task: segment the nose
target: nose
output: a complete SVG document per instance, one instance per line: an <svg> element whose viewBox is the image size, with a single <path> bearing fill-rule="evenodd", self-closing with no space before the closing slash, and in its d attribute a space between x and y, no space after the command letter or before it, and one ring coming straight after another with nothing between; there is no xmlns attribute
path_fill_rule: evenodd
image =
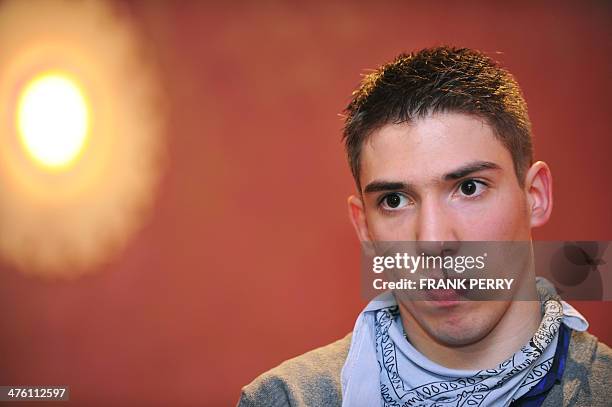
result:
<svg viewBox="0 0 612 407"><path fill-rule="evenodd" d="M416 221L416 238L419 247L422 252L428 255L440 255L446 252L455 250L454 244L459 240L454 227L452 215L442 203L431 200L423 200L420 206Z"/></svg>

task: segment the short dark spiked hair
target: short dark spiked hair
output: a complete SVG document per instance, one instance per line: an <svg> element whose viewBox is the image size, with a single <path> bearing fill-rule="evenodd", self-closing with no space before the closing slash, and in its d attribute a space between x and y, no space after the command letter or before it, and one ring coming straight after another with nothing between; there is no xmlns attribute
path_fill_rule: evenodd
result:
<svg viewBox="0 0 612 407"><path fill-rule="evenodd" d="M523 183L526 171L532 162L531 126L525 102L518 84L510 73L481 52L466 48L443 47L425 48L415 53L403 54L364 77L358 89L353 92L352 99L345 110L345 123L343 136L350 166L358 188L360 188L360 160L362 147L366 139L375 131L388 124L408 122L439 112L456 112L474 115L484 119L511 154L519 183Z"/></svg>

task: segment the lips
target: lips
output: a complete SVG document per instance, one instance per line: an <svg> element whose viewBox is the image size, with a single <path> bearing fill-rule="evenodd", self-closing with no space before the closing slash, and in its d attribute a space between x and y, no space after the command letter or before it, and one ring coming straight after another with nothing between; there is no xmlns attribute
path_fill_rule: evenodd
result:
<svg viewBox="0 0 612 407"><path fill-rule="evenodd" d="M462 290L448 289L433 289L429 290L423 290L424 296L426 300L429 304L437 308L452 308L458 306L465 298L461 294Z"/></svg>
<svg viewBox="0 0 612 407"><path fill-rule="evenodd" d="M462 298L458 291L451 289L437 289L435 290L425 290L426 296L429 299L433 301L458 301Z"/></svg>

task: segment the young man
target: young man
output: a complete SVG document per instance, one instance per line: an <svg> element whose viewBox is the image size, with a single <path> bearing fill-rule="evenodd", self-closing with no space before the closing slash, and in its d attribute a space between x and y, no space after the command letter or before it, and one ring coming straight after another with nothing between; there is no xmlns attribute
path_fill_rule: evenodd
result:
<svg viewBox="0 0 612 407"><path fill-rule="evenodd" d="M349 161L359 192L348 199L349 215L361 242L400 241L430 242L430 252L439 252L443 242L492 241L531 241L531 229L548 222L552 207L551 173L545 162L533 162L530 124L525 103L514 77L486 56L474 50L440 47L400 56L366 77L347 108L344 135ZM441 298L430 301L409 301L387 292L372 300L358 317L354 331L341 340L288 361L261 376L244 388L238 406L515 406L610 405L611 349L586 332L587 322L575 309L558 298L550 284L539 280L537 288L540 301L457 301ZM526 290L536 292L534 281L526 278Z"/></svg>

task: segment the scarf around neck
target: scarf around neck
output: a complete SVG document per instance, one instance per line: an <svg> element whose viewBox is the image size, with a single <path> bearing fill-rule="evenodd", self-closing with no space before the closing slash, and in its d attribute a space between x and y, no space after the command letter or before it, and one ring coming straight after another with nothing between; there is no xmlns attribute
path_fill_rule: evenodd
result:
<svg viewBox="0 0 612 407"><path fill-rule="evenodd" d="M561 323L574 330L585 331L589 324L577 310L557 297L553 287L545 280L538 278L537 284L542 306L542 320L533 338L513 355L501 363L489 369L481 370L468 370L450 369L432 362L412 346L405 336L397 304L392 292L385 292L370 302L360 314L356 322L348 355L341 374L343 407L413 406L506 406L528 392L544 377L553 363Z"/></svg>

